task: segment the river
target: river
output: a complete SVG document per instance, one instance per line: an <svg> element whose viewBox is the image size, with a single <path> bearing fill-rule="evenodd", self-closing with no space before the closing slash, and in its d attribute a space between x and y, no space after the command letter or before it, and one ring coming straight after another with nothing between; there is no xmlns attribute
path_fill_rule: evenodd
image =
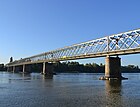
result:
<svg viewBox="0 0 140 107"><path fill-rule="evenodd" d="M4 72L0 72L0 107L140 107L140 74L138 73L133 73L129 74L127 73L123 74L123 76L128 78L128 80L116 81L103 81L98 79L99 77L104 75L105 74L101 74L77 73L78 74L70 73L64 73L56 75L54 75L53 79L47 79L42 75L38 73L25 74L15 73Z"/></svg>

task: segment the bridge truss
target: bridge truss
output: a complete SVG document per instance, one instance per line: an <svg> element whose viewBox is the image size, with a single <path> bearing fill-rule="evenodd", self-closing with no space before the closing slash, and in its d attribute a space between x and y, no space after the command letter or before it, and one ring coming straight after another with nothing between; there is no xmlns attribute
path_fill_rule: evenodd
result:
<svg viewBox="0 0 140 107"><path fill-rule="evenodd" d="M6 65L16 65L26 63L44 62L50 62L59 61L70 60L86 58L101 57L107 56L108 55L110 56L115 55L132 54L140 53L140 29L135 29L137 30L134 30L122 33L116 34L93 40L70 46L58 49L48 52L47 52L33 56L26 58L14 61Z"/></svg>

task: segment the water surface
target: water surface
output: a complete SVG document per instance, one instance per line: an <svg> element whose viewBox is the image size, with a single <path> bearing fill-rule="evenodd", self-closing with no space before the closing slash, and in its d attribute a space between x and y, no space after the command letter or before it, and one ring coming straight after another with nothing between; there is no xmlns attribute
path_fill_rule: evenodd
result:
<svg viewBox="0 0 140 107"><path fill-rule="evenodd" d="M98 78L105 74L88 74L84 73L74 74L68 73L70 74L62 74L54 75L54 79L47 79L42 75L38 73L24 74L16 73L0 72L0 107L139 107L140 105L140 74L136 73L130 74L123 74L124 77L128 77L129 79L128 80L118 81L106 81L98 80Z"/></svg>

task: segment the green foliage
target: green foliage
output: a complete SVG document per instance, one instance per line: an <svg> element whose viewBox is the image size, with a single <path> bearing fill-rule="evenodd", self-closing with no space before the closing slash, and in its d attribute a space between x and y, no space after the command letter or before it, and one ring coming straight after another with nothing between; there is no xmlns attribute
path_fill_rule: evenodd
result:
<svg viewBox="0 0 140 107"><path fill-rule="evenodd" d="M61 72L59 73L64 72L71 72L71 73L75 72L78 73L76 72L83 73L104 73L105 71L105 65L101 63L99 64L101 65L99 65L95 63L91 63L81 64L78 62L61 62L63 63L58 62L54 64L54 71L57 72ZM140 70L138 66L130 65L126 66L122 66L121 68L122 72L140 72Z"/></svg>
<svg viewBox="0 0 140 107"><path fill-rule="evenodd" d="M5 64L0 64L0 71L6 71L6 69L4 65Z"/></svg>
<svg viewBox="0 0 140 107"><path fill-rule="evenodd" d="M54 71L57 72L82 72L93 73L98 71L99 72L104 72L104 66L99 66L98 64L94 63L79 64L79 62L61 62L63 63L58 62L54 64Z"/></svg>
<svg viewBox="0 0 140 107"><path fill-rule="evenodd" d="M127 66L123 66L121 67L121 71L125 73L127 72L128 73L133 73L131 72L136 73L140 72L140 70L138 66L133 65L129 65Z"/></svg>

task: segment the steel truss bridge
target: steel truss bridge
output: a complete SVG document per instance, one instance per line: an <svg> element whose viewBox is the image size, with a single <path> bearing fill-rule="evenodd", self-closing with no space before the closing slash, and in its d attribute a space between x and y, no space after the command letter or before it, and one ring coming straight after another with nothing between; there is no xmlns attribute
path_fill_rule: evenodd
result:
<svg viewBox="0 0 140 107"><path fill-rule="evenodd" d="M69 46L62 48L58 49L48 52L43 53L29 57L11 62L6 65L9 66L14 66L26 64L40 63L43 62L52 62L70 60L81 59L88 58L101 57L117 55L133 54L140 53L140 29L135 29L137 30L132 30L130 31L117 34L112 35L97 39L81 43L72 45L73 46Z"/></svg>

